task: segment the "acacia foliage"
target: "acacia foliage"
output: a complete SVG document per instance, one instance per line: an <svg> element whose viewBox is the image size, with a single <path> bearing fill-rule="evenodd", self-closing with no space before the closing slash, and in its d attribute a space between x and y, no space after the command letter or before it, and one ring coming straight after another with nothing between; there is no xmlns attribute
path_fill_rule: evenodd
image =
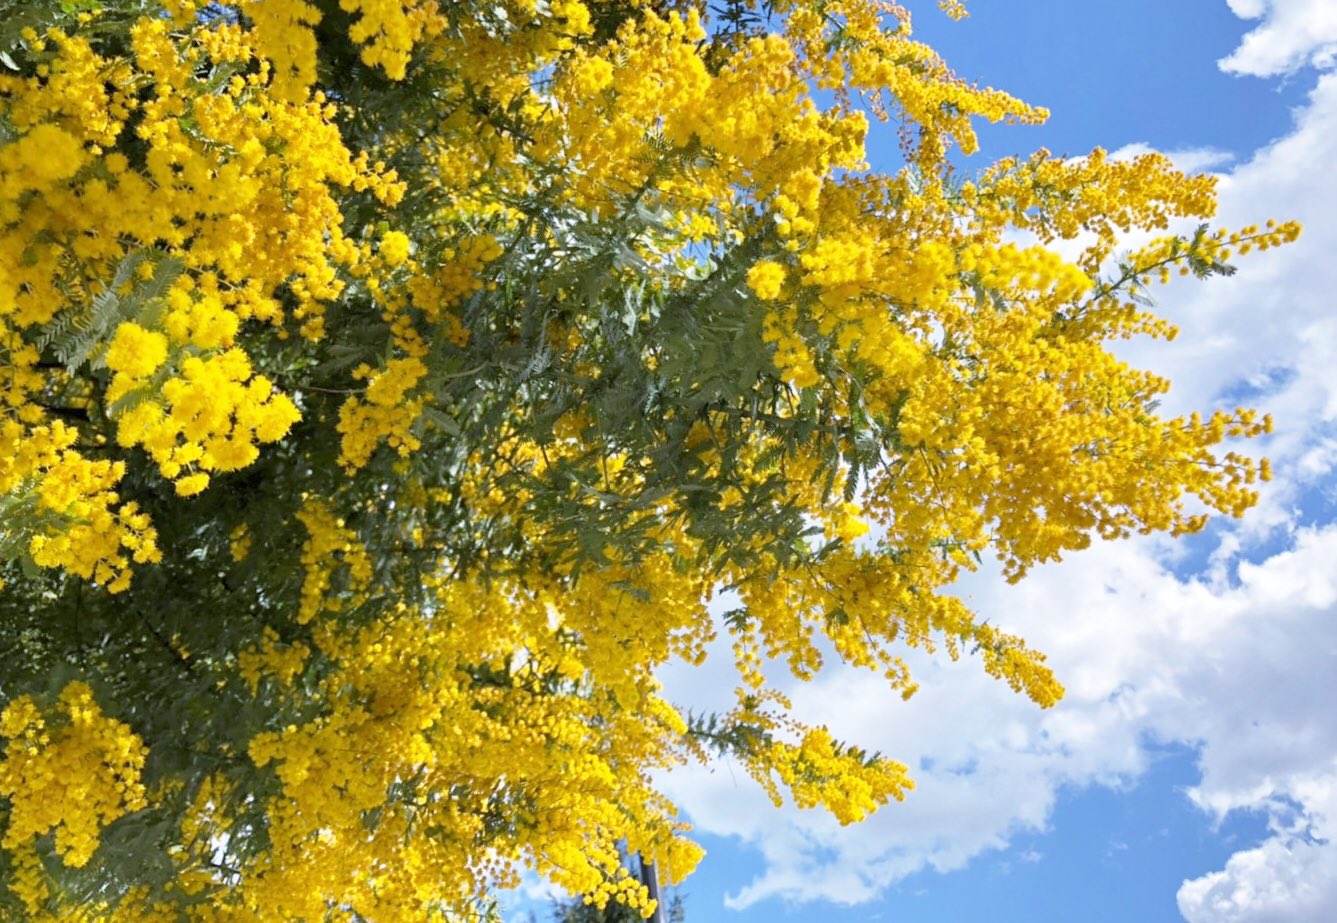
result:
<svg viewBox="0 0 1337 923"><path fill-rule="evenodd" d="M904 766L795 721L765 662L810 679L828 656L885 674L890 690L914 693L901 645L963 653L1044 707L1063 692L1040 655L971 612L945 588L988 553L1012 579L1097 537L1201 529L1207 510L1241 514L1267 467L1219 445L1269 426L1247 408L1166 420L1155 407L1168 382L1116 360L1109 341L1174 331L1146 309L1146 287L1163 276L1225 272L1229 253L1291 240L1294 225L1171 233L1171 221L1211 217L1215 187L1156 156L1009 159L963 174L948 157L975 153L972 119L1037 123L1045 112L955 77L890 0L636 0L234 0L8 0L0 3L0 767L0 912L8 919L179 921L475 919L527 867L578 895L648 911L645 891L620 857L639 853L677 882L701 855L651 777L665 767L726 751L773 794L853 822L912 787ZM710 715L684 714L661 696L654 671L674 659L700 663L713 643L731 644L739 691ZM898 134L904 166L884 175L865 165L869 128ZM1150 241L1115 260L1123 234Z"/></svg>

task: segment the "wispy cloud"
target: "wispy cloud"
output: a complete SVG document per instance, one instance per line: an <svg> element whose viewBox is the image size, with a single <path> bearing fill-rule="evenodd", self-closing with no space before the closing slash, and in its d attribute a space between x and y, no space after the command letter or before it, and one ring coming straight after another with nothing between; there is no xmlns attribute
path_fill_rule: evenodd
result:
<svg viewBox="0 0 1337 923"><path fill-rule="evenodd" d="M1332 838L1337 831L1333 818L1337 818L1337 770L1316 773L1306 779L1289 779L1289 788L1300 793L1304 812L1296 823L1277 829L1274 835L1258 847L1235 853L1221 870L1184 883L1178 894L1179 910L1190 923L1271 923L1283 920L1297 923L1330 921L1337 902L1337 863L1333 856Z"/></svg>

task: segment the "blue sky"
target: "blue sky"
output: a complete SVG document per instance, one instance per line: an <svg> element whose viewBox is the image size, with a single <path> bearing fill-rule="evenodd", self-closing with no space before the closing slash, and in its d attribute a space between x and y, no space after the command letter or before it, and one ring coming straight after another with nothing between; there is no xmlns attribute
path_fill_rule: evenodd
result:
<svg viewBox="0 0 1337 923"><path fill-rule="evenodd" d="M1111 150L1138 141L1162 150L1217 148L1243 156L1291 129L1290 107L1302 104L1311 77L1263 79L1226 73L1216 63L1236 49L1250 24L1233 14L1225 0L1098 0L1082 3L1065 0L974 0L969 18L957 24L924 8L914 18L915 34L940 52L963 77L1008 91L1031 103L1050 109L1051 119L1042 127L983 128L983 156L1024 154L1042 145L1059 154L1081 155L1097 145Z"/></svg>
<svg viewBox="0 0 1337 923"><path fill-rule="evenodd" d="M736 888L739 871L759 868L755 859L725 837L708 837L705 842L711 857L682 889L694 921L792 921L796 923L861 923L865 921L1025 921L1029 923L1155 923L1183 920L1173 899L1183 880L1221 866L1242 845L1252 846L1267 835L1266 820L1257 812L1240 812L1217 825L1185 797L1184 790L1197 781L1193 749L1186 747L1158 748L1145 774L1119 787L1089 786L1062 793L1049 818L1048 830L1022 833L1007 848L983 855L957 871L944 873L928 870L906 877L878 898L850 905L826 901L798 903L781 899L764 900L740 912L724 908L724 897Z"/></svg>
<svg viewBox="0 0 1337 923"><path fill-rule="evenodd" d="M1132 344L1127 358L1166 373L1176 383L1164 409L1177 412L1248 401L1274 413L1278 429L1265 447L1278 474L1253 515L1177 544L1158 538L1099 546L1010 587L987 571L961 586L977 609L1047 652L1070 692L1063 704L1043 713L981 676L977 664L917 660L923 691L907 705L880 690L876 678L837 669L792 692L800 716L909 762L921 787L865 824L841 829L821 813L772 808L743 774L724 765L675 773L664 784L691 817L709 854L684 889L691 923L906 921L1254 923L1337 921L1337 639L1337 170L1337 1L1313 0L972 0L970 20L951 24L929 0L909 0L916 28L962 75L1053 110L1042 128L984 127L974 169L997 157L1046 147L1059 154L1153 148L1221 175L1221 223L1236 227L1271 217L1300 219L1307 230L1298 245L1242 262L1237 277L1165 289L1159 308L1182 328L1175 344ZM683 705L724 700L731 678L725 664L707 665L703 673L669 670L665 684ZM897 162L890 130L872 145L874 164Z"/></svg>

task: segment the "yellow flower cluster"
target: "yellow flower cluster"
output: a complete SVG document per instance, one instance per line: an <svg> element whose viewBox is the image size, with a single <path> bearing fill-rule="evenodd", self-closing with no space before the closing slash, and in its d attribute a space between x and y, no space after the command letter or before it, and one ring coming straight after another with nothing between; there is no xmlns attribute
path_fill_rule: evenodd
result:
<svg viewBox="0 0 1337 923"><path fill-rule="evenodd" d="M826 807L842 825L861 821L889 799L903 800L905 792L914 787L904 765L880 758L866 759L861 752L841 749L825 727L806 729L797 745L778 741L766 748L752 766L778 807L782 802L779 789L766 772L770 772L791 791L796 807L809 808L820 805Z"/></svg>
<svg viewBox="0 0 1337 923"><path fill-rule="evenodd" d="M259 644L245 649L238 654L238 669L254 696L262 680L271 678L281 689L291 685L295 676L302 671L311 653L310 648L302 642L283 644L277 632L266 626Z"/></svg>
<svg viewBox="0 0 1337 923"><path fill-rule="evenodd" d="M706 35L697 10L689 8L686 14L648 15L625 25L615 41L596 50L572 53L551 87L557 110L546 114L535 142L538 154L562 169L570 197L576 204L602 211L611 209L617 193L630 193L652 182L661 205L674 212L699 213L705 206L730 212L739 198L796 197L811 203L826 173L861 165L866 118L857 111L819 112L808 97L793 47L779 34L750 39L714 74L698 52ZM711 153L710 161L687 176L655 177L659 160L652 142L658 136L678 145L698 144ZM684 240L690 236L690 222L684 226Z"/></svg>
<svg viewBox="0 0 1337 923"><path fill-rule="evenodd" d="M85 37L52 30L41 36L31 29L26 29L24 39L33 50L53 46L54 53L46 65L41 95L27 92L32 83L9 74L0 75L0 86L11 94L11 121L17 125L29 126L39 137L18 141L19 150L40 151L39 143L52 144L47 156L55 155L55 162L68 171L73 161L87 162L97 150L82 148L83 141L102 147L113 146L134 106L134 90L128 85L126 69L119 63L102 58ZM62 126L66 137L60 137L43 124L53 117ZM51 171L52 165L38 168Z"/></svg>
<svg viewBox="0 0 1337 923"><path fill-rule="evenodd" d="M932 171L943 157L948 140L954 140L965 153L974 153L978 147L970 117L1027 124L1043 122L1048 112L1027 105L1000 91L972 86L957 78L932 48L911 39L908 12L891 0L836 0L827 4L798 6L789 16L785 27L791 41L802 51L803 65L824 88L834 90L842 100L859 91L869 97L875 115L885 120L893 106L906 122L916 125L919 136L915 145L916 163ZM961 3L950 0L942 7L957 19L965 12ZM895 29L886 28L887 19L896 24Z"/></svg>
<svg viewBox="0 0 1337 923"><path fill-rule="evenodd" d="M276 3L259 0L246 0L241 5L253 24L251 33L257 55L268 67L273 67L272 92L285 101L298 102L306 97L316 77L316 39L313 28L320 20L321 14L315 5L304 0Z"/></svg>
<svg viewBox="0 0 1337 923"><path fill-rule="evenodd" d="M143 445L166 477L176 480L176 492L183 497L196 494L207 488L211 472L235 471L252 463L258 455L257 445L280 440L301 415L290 399L276 392L267 377L254 375L245 353L234 347L211 356L187 355L180 362L179 372L156 386L148 380L166 358L166 337L129 322L121 324L108 350L105 363L115 373L108 390L108 400L115 401L144 390L161 395L162 402L148 396L118 417L117 440L123 446Z"/></svg>
<svg viewBox="0 0 1337 923"><path fill-rule="evenodd" d="M411 278L407 285L416 303L432 323L442 318L444 312L487 285L484 275L485 267L502 254L501 244L494 235L477 235L465 239L456 246L445 248L440 255L441 263L435 272L422 274ZM453 326L447 331L457 345L462 346L467 342L467 333L460 328L463 338L457 335ZM453 317L446 315L448 325Z"/></svg>
<svg viewBox="0 0 1337 923"><path fill-rule="evenodd" d="M363 46L361 58L367 65L381 68L391 79L402 80L405 76L407 63L415 45L427 34L440 33L446 26L445 16L436 4L412 0L406 4L401 0L341 0L341 8L361 15L349 30L349 38Z"/></svg>
<svg viewBox="0 0 1337 923"><path fill-rule="evenodd" d="M33 838L54 832L55 850L67 867L85 866L97 848L101 829L116 819L146 805L140 777L147 753L139 737L126 725L103 714L87 684L74 681L61 691L54 714L45 716L31 697L21 696L11 700L0 717L0 733L7 741L0 765L0 791L9 801L8 821L2 842L7 850L25 847Z"/></svg>
<svg viewBox="0 0 1337 923"><path fill-rule="evenodd" d="M112 593L124 590L131 580L131 562L142 564L160 560L156 532L134 502L122 503L114 488L124 472L123 462L89 461L71 447L77 439L77 431L60 422L27 428L12 418L0 419L0 493L25 501L12 514L17 522L25 505L36 525L25 549L39 566L61 568L102 585Z"/></svg>
<svg viewBox="0 0 1337 923"><path fill-rule="evenodd" d="M86 444L70 420L53 421L32 395L59 382L60 372L37 372L39 327L55 320L82 331L109 297L130 299L162 261L150 258L129 285L111 292L108 282L128 260L164 251L186 269L159 304L145 304L93 350L113 378L100 399L121 447L143 446L183 496L204 490L213 474L251 465L263 445L282 439L299 416L295 404L252 368L251 359L235 342L241 324L253 320L279 325L294 319L305 336L321 335L324 303L343 290L337 268L358 261L358 249L343 237L336 188L370 191L380 202L396 202L404 189L384 166L349 154L333 123L335 109L309 88L314 69L314 6L267 3L247 4L250 28L222 16L177 33L170 19L145 15L131 29L129 48L119 57L103 56L82 36L56 31L24 38L45 59L37 76L0 75L0 116L19 131L15 141L0 145L0 333L8 376L4 395L6 443L25 447L0 461L0 493L36 502L49 514L33 531L32 559L121 590L130 582L129 560L155 561L153 530L135 508L116 509L120 461L85 461L86 446L108 438L89 432ZM130 123L145 154L136 165L118 149ZM225 67L243 66L220 86L196 77L205 65ZM196 6L177 4L178 22L191 22Z"/></svg>
<svg viewBox="0 0 1337 923"><path fill-rule="evenodd" d="M380 253L383 259L391 266L400 266L408 259L410 251L410 242L408 237L405 233L398 231L389 231L382 237L380 245Z"/></svg>
<svg viewBox="0 0 1337 923"><path fill-rule="evenodd" d="M752 266L747 275L747 281L749 286L759 299L770 301L777 300L781 295L786 277L785 268L780 264L773 261L760 261Z"/></svg>
<svg viewBox="0 0 1337 923"><path fill-rule="evenodd" d="M354 371L354 378L368 380L363 396L352 396L341 406L337 428L342 437L340 463L351 471L364 466L380 443L387 442L401 455L406 455L421 446L418 439L410 430L421 414L423 399L408 399L407 395L419 382L426 373L426 367L419 358L411 357L391 360L383 370L375 371L365 364Z"/></svg>
<svg viewBox="0 0 1337 923"><path fill-rule="evenodd" d="M305 624L322 612L341 612L359 605L372 577L371 561L364 546L358 541L355 534L317 498L307 498L296 517L308 531L308 538L303 545L300 560L306 574L302 585L298 622ZM341 565L346 571L346 588L339 593L332 590L332 578Z"/></svg>
<svg viewBox="0 0 1337 923"><path fill-rule="evenodd" d="M112 341L108 346L104 362L113 372L123 373L128 381L147 378L163 365L167 357L167 339L163 334L146 330L133 322L125 322L119 326Z"/></svg>
<svg viewBox="0 0 1337 923"><path fill-rule="evenodd" d="M441 581L431 615L404 608L359 631L321 622L315 630L316 646L338 666L325 684L322 713L303 724L258 734L248 751L256 766L272 768L283 790L269 810L269 849L262 869L220 900L284 918L314 918L332 902L356 906L380 919L417 919L435 905L460 906L486 888L517 883L516 864L527 857L555 881L602 907L614 900L645 912L654 908L642 886L622 864L617 841L657 862L668 881L680 881L700 860L701 850L683 837L686 827L634 766L667 765L680 759L672 742L686 729L680 715L653 694L654 681L643 665L619 671L642 701L638 712L610 709L582 694L571 680L549 692L539 692L562 660L571 660L570 631L555 630L553 622L588 617L583 600L569 601L537 575L488 587L459 581ZM524 805L489 796L501 786L532 793ZM488 824L490 860L480 861L471 846ZM410 780L415 795L408 803L393 796ZM432 839L406 835L425 826L438 832ZM486 676L471 675L469 663L486 664ZM607 611L617 604L606 596L598 604Z"/></svg>
<svg viewBox="0 0 1337 923"><path fill-rule="evenodd" d="M80 140L54 124L44 123L35 126L16 142L0 149L0 198L12 203L23 193L30 191L41 191L75 175L88 159Z"/></svg>
<svg viewBox="0 0 1337 923"><path fill-rule="evenodd" d="M822 379L817 369L812 352L798 328L797 313L792 310L779 312L772 311L766 315L763 330L764 341L775 344L774 363L784 380L796 388L812 387Z"/></svg>
<svg viewBox="0 0 1337 923"><path fill-rule="evenodd" d="M965 5L965 0L939 0L939 7L950 17L955 20L963 19L969 15Z"/></svg>
<svg viewBox="0 0 1337 923"><path fill-rule="evenodd" d="M32 537L29 548L33 561L43 567L58 567L104 586L113 594L127 588L131 578L131 560L139 564L155 562L162 558L156 544L156 532L134 502L127 502L114 509L120 497L112 490L124 471L121 462L90 461L73 452L65 451L41 467L45 469L36 493L38 511L56 514L56 523L47 526ZM51 445L58 445L71 435L66 429L63 436L57 436ZM40 430L33 433L39 446L45 433Z"/></svg>
<svg viewBox="0 0 1337 923"><path fill-rule="evenodd" d="M1094 234L1095 240L1076 262L1086 273L1096 272L1118 244L1119 235L1135 228L1164 228L1173 217L1209 217L1214 214L1216 177L1206 174L1188 176L1174 169L1170 160L1160 153L1146 153L1126 161L1112 161L1104 150L1097 148L1083 159L1057 159L1043 148L1024 161L1006 157L985 170L977 183L967 184L961 193L981 229L1005 223L1034 232L1045 244L1057 238L1072 239L1083 233Z"/></svg>
<svg viewBox="0 0 1337 923"><path fill-rule="evenodd" d="M245 560L250 553L253 541L253 537L247 524L243 522L232 530L229 536L229 553L234 561L239 562Z"/></svg>

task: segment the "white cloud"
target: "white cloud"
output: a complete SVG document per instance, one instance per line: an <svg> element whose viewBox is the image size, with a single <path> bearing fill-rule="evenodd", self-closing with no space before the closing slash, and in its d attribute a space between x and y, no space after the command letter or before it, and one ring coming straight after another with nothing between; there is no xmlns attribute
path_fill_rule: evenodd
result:
<svg viewBox="0 0 1337 923"><path fill-rule="evenodd" d="M1227 151L1209 147L1200 147L1165 153L1170 157L1178 169L1190 173L1205 171L1226 166L1234 159L1234 155ZM1137 142L1125 145L1109 153L1110 159L1119 162L1132 160L1141 155L1154 152L1156 149L1145 143Z"/></svg>
<svg viewBox="0 0 1337 923"><path fill-rule="evenodd" d="M1266 447L1279 476L1259 510L1224 540L1205 572L1189 580L1174 574L1172 544L1155 539L1099 546L1010 587L986 572L962 584L976 608L1046 651L1070 691L1062 705L1043 713L981 674L977 664L917 661L922 693L904 706L874 677L839 668L791 691L800 715L910 763L920 786L904 804L889 807L865 824L842 829L823 814L774 809L741 772L696 769L671 775L666 786L705 832L735 836L763 854L766 868L729 899L738 908L770 897L859 903L919 869L958 869L983 852L1006 846L1019 831L1043 829L1057 795L1067 786L1126 783L1143 770L1148 739L1198 746L1201 779L1190 795L1208 813L1262 809L1273 819L1273 832L1264 843L1233 855L1223 869L1183 884L1178 905L1190 923L1257 923L1264 920L1317 921L1337 900L1337 719L1337 525L1298 528L1296 508L1308 491L1337 484L1337 218L1337 73L1321 77L1292 134L1222 174L1221 222L1235 228L1270 216L1300 219L1307 227L1298 244L1242 260L1239 276L1196 287L1172 286L1161 305L1182 329L1176 343L1138 345L1129 358L1167 373L1176 384L1165 406L1170 412L1235 403L1262 405L1277 416L1277 430ZM1277 18L1285 3L1239 2L1236 12ZM702 682L669 675L670 692L700 699ZM1283 552L1262 555L1258 542L1282 540ZM728 679L716 674L708 684L718 690Z"/></svg>
<svg viewBox="0 0 1337 923"><path fill-rule="evenodd" d="M1236 16L1247 19L1262 19L1261 23L1246 35L1237 49L1219 62L1224 71L1255 76L1273 76L1292 73L1306 66L1326 68L1337 62L1337 5L1330 0L1227 0Z"/></svg>
<svg viewBox="0 0 1337 923"><path fill-rule="evenodd" d="M1295 787L1306 810L1302 823L1311 823L1310 829L1280 829L1259 847L1234 853L1223 869L1184 883L1178 894L1179 910L1190 923L1329 923L1337 903L1337 862L1333 861L1331 839L1337 832L1337 771L1298 782Z"/></svg>

